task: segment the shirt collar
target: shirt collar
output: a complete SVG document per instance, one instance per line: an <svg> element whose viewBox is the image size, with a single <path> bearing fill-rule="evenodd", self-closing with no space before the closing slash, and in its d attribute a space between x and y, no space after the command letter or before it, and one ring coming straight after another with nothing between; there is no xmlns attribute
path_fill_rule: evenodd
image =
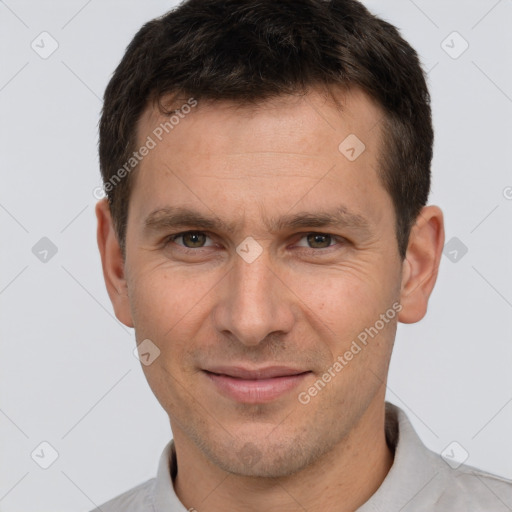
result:
<svg viewBox="0 0 512 512"><path fill-rule="evenodd" d="M173 485L173 480L177 472L176 454L173 439L166 446L163 451L160 458L153 496L153 507L156 512L187 512L187 510L176 495Z"/></svg>
<svg viewBox="0 0 512 512"><path fill-rule="evenodd" d="M390 403L386 401L386 439L389 447L394 453L394 460L392 466L381 485L368 501L359 508L356 512L371 512L389 510L402 510L424 491L428 493L427 488L431 482L438 480L440 475L447 469L440 456L426 448L418 436L404 411Z"/></svg>

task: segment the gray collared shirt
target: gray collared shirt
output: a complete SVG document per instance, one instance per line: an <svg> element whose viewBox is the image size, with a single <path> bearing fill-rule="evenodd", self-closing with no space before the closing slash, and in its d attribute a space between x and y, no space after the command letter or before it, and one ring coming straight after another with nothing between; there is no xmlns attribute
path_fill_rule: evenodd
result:
<svg viewBox="0 0 512 512"><path fill-rule="evenodd" d="M406 415L401 409L394 405L386 402L386 436L388 444L395 452L393 465L376 493L355 512L424 512L428 511L451 512L512 512L512 481L463 465L458 466L451 460L445 460L439 455L426 448L418 437ZM188 512L173 490L173 481L177 468L173 441L169 441L161 456L156 477L141 484L104 504L93 512Z"/></svg>

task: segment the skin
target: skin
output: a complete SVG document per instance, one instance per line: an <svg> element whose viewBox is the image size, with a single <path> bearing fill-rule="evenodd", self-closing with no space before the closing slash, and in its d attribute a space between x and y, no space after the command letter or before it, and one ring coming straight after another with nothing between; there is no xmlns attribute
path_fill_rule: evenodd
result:
<svg viewBox="0 0 512 512"><path fill-rule="evenodd" d="M304 97L278 97L254 107L220 103L199 103L143 160L135 173L129 211L124 261L105 199L97 203L98 239L106 285L118 319L135 330L138 343L149 338L160 350L160 356L143 370L155 395L169 416L177 453L178 473L173 485L184 506L207 511L351 511L365 503L381 484L394 460L384 436L384 404L387 374L398 321L417 322L425 315L428 299L435 283L444 239L442 212L436 206L425 206L412 229L405 261L398 254L393 203L378 178L381 109L358 89L340 94L341 110L318 90L312 90ZM278 365L309 371L296 388L266 403L240 403L220 392L203 371L213 365L235 365L250 368ZM399 302L402 310L307 404L299 403L298 394L309 389L363 331ZM203 225L146 227L146 220L155 210L183 206L210 219L220 219L231 226L207 231ZM319 214L341 208L352 214L339 226L285 226L272 221L299 213ZM165 118L149 105L139 122L138 133L140 144ZM355 161L349 161L337 147L350 134L356 134L367 148ZM261 246L262 254L249 264L235 250L249 235ZM170 239L170 235L193 230L206 231L205 236ZM331 234L311 240L310 233Z"/></svg>

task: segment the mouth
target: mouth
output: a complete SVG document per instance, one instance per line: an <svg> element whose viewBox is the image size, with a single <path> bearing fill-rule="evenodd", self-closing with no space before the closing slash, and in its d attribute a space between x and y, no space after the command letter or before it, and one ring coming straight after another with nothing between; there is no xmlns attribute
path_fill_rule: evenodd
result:
<svg viewBox="0 0 512 512"><path fill-rule="evenodd" d="M241 403L254 404L270 402L288 393L299 385L311 371L287 367L274 366L256 369L249 369L241 367L214 367L203 371L209 380L222 395Z"/></svg>

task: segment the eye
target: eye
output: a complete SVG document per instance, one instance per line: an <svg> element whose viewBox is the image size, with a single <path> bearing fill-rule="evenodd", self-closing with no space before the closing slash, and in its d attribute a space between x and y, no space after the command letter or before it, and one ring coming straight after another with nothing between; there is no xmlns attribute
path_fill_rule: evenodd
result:
<svg viewBox="0 0 512 512"><path fill-rule="evenodd" d="M195 249L199 248L206 247L213 245L212 243L206 244L209 239L211 243L210 239L204 232L196 231L190 231L188 232L180 233L169 237L169 241L175 242L178 245L182 246L188 249Z"/></svg>
<svg viewBox="0 0 512 512"><path fill-rule="evenodd" d="M302 237L300 242L297 245L301 247L307 247L313 249L321 249L329 247L336 244L337 241L336 238L331 235L322 233L308 233ZM305 239L305 243L301 242Z"/></svg>
<svg viewBox="0 0 512 512"><path fill-rule="evenodd" d="M167 238L166 245L172 242L185 250L191 250L211 247L215 245L211 238L205 232L197 231L189 231L171 235ZM324 233L307 233L301 237L299 241L296 245L298 247L304 247L310 249L326 249L333 246L339 245L343 245L344 239L336 236Z"/></svg>

